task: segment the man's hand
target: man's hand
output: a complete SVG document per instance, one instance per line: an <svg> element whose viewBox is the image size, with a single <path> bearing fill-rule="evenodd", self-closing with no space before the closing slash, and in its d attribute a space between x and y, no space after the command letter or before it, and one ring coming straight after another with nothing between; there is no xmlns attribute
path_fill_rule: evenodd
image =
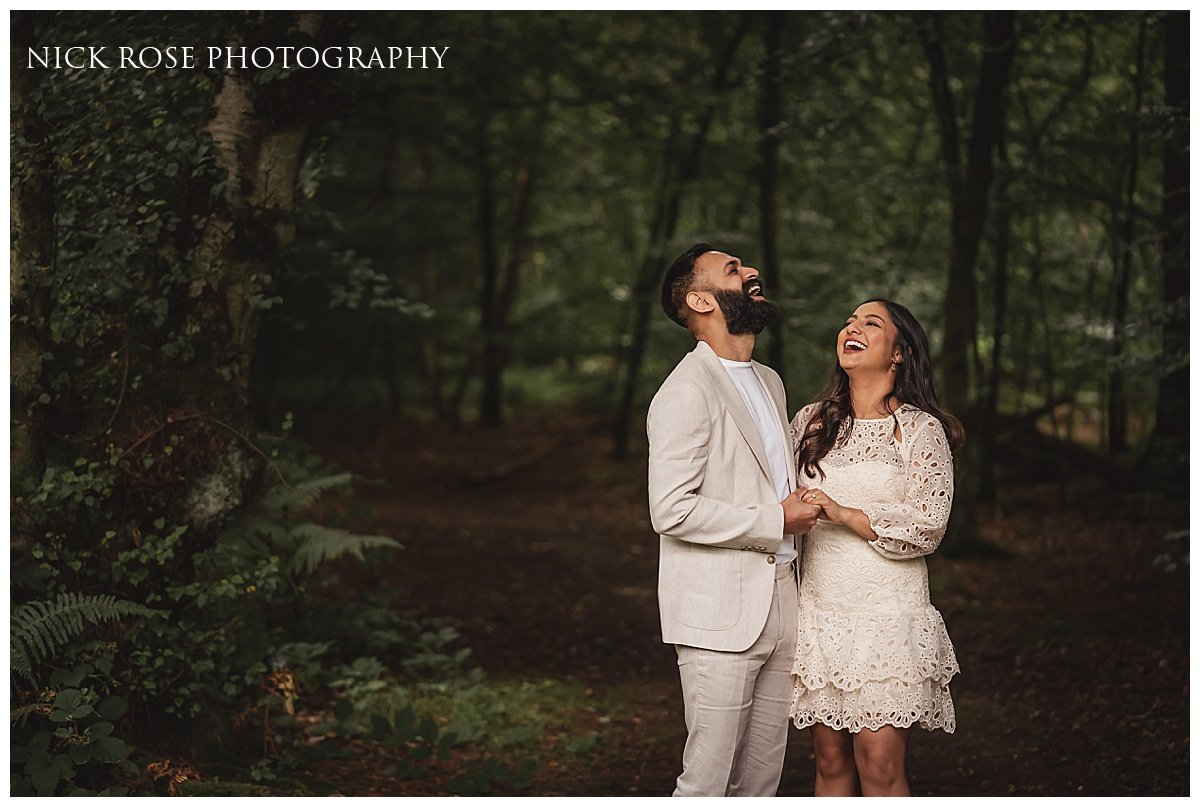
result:
<svg viewBox="0 0 1200 807"><path fill-rule="evenodd" d="M807 488L801 487L794 491L781 502L784 510L784 534L800 534L808 532L815 523L822 511L822 507L802 501L803 495L808 492Z"/></svg>
<svg viewBox="0 0 1200 807"><path fill-rule="evenodd" d="M815 488L810 488L803 494L802 499L805 503L816 505L823 509L822 517L834 524L845 525L848 517L852 511L836 502L823 491Z"/></svg>

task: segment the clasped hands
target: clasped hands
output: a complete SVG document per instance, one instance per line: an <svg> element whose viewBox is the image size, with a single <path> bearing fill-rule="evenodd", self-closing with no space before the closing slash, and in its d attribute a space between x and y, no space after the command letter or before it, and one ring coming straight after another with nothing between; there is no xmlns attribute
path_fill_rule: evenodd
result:
<svg viewBox="0 0 1200 807"><path fill-rule="evenodd" d="M807 532L819 518L835 524L842 524L846 509L839 504L818 488L799 487L781 502L784 509L784 534L797 534Z"/></svg>

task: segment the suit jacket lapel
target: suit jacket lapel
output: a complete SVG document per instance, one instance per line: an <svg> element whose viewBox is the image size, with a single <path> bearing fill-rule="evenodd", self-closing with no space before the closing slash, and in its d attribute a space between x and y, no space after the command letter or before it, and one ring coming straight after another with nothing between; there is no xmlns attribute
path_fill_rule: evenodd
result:
<svg viewBox="0 0 1200 807"><path fill-rule="evenodd" d="M706 342L699 341L695 350L711 380L720 398L728 410L768 479L774 479L759 432L742 396L717 356Z"/></svg>
<svg viewBox="0 0 1200 807"><path fill-rule="evenodd" d="M764 377L763 366L754 361L753 366L755 372L775 407L777 415L777 419L785 450L790 456L793 452L790 431L790 423L786 415L786 400L781 400L776 394L773 386ZM789 460L786 464L788 475L788 490L795 490L797 486L795 463Z"/></svg>

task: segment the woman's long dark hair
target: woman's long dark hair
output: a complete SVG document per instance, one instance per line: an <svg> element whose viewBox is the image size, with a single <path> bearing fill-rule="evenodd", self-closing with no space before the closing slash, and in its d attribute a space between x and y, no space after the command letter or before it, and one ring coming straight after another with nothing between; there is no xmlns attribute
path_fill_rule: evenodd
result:
<svg viewBox="0 0 1200 807"><path fill-rule="evenodd" d="M963 427L957 418L939 406L933 384L933 372L927 336L921 325L907 308L884 298L870 298L863 303L876 302L884 304L897 331L896 347L900 349L903 359L897 366L893 392L883 403L898 425L895 412L900 405L910 404L937 418L945 430L952 452L961 446L965 438ZM802 437L798 453L798 465L806 474L825 476L818 463L834 448L848 438L854 419L850 395L849 377L835 357L829 384L820 396L817 409L810 419Z"/></svg>

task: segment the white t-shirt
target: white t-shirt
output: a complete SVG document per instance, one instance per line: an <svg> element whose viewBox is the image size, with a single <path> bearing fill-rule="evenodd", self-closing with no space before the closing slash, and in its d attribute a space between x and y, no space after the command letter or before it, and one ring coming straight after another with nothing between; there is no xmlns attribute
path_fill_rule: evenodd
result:
<svg viewBox="0 0 1200 807"><path fill-rule="evenodd" d="M780 417L750 362L739 362L720 358L722 363L731 379L740 391L756 425L765 451L780 502L789 495L787 464L790 460L789 446L785 445ZM791 540L782 542L776 556L778 563L785 564L796 559L797 554Z"/></svg>

